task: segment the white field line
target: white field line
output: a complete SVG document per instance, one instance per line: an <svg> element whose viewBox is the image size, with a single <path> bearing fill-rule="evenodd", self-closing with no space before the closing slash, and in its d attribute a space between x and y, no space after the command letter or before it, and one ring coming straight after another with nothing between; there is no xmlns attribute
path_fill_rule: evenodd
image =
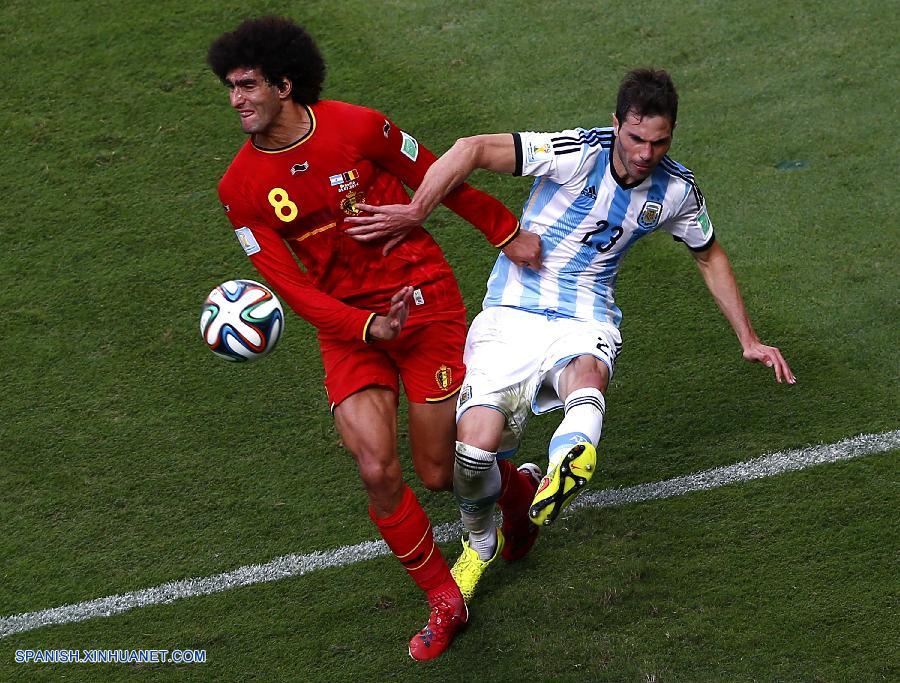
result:
<svg viewBox="0 0 900 683"><path fill-rule="evenodd" d="M171 603L180 599L216 593L235 588L293 577L328 568L341 567L390 554L385 542L378 540L302 555L288 555L276 558L268 563L250 565L213 576L180 580L141 590L48 609L0 618L0 638L46 626L78 622L98 617L107 617L141 607ZM614 507L643 501L666 498L740 482L772 476L821 464L847 460L900 448L900 430L876 434L861 435L835 443L773 453L745 462L654 483L625 488L586 492L573 502L569 509ZM460 522L443 524L435 528L435 537L440 542L446 542L460 535L462 531Z"/></svg>

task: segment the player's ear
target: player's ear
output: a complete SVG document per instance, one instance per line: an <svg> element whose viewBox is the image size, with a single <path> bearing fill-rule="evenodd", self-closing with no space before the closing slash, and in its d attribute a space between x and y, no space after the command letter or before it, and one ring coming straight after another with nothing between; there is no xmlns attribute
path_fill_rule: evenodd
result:
<svg viewBox="0 0 900 683"><path fill-rule="evenodd" d="M615 131L618 131L620 127L620 124L617 117L615 113L613 113L612 118L613 127Z"/></svg>
<svg viewBox="0 0 900 683"><path fill-rule="evenodd" d="M285 98L289 97L292 91L292 84L291 80L285 77L276 85L280 97Z"/></svg>

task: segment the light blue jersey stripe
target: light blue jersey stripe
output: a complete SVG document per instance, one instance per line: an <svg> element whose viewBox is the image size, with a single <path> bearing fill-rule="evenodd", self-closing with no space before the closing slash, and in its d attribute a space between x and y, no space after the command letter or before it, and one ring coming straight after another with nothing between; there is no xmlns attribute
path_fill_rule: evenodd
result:
<svg viewBox="0 0 900 683"><path fill-rule="evenodd" d="M528 199L523 207L523 211L521 223L524 229L528 229L528 226L559 190L561 186L544 178L537 178L533 183ZM511 262L501 251L489 277L487 289L483 303L483 307L500 305L511 274ZM539 282L534 284L539 292Z"/></svg>
<svg viewBox="0 0 900 683"><path fill-rule="evenodd" d="M512 262L501 251L489 277L487 290L485 298L483 302L483 307L501 305L502 295L509 279Z"/></svg>
<svg viewBox="0 0 900 683"><path fill-rule="evenodd" d="M598 253L595 245L587 243L561 268L561 273L580 273L587 269ZM608 164L609 153L605 151L600 154L597 162L588 176L585 186L598 188L601 184ZM588 212L593 208L597 201L595 197L587 200L589 207ZM578 200L586 200L587 198L582 195Z"/></svg>
<svg viewBox="0 0 900 683"><path fill-rule="evenodd" d="M530 224L538 217L543 209L553 198L562 187L558 184L553 182L546 178L537 178L533 184L528 198L523 207L523 211L521 223L527 229Z"/></svg>
<svg viewBox="0 0 900 683"><path fill-rule="evenodd" d="M523 211L522 224L525 230L560 190L562 186L545 178L539 178L534 183L530 194ZM540 297L541 288L540 277L532 269L522 268L518 272L518 276L523 288L522 297L519 305L526 309L535 308ZM541 235L542 253L546 253L548 248L543 235ZM491 297L492 301L499 301L502 295L502 287L495 297Z"/></svg>
<svg viewBox="0 0 900 683"><path fill-rule="evenodd" d="M542 255L548 255L580 225L593 207L594 200L584 196L579 196L566 210L558 220L541 235ZM535 271L526 268L520 270L520 278L524 287L519 305L522 309L535 311L540 310L541 278ZM536 201L533 205L538 212L545 207Z"/></svg>

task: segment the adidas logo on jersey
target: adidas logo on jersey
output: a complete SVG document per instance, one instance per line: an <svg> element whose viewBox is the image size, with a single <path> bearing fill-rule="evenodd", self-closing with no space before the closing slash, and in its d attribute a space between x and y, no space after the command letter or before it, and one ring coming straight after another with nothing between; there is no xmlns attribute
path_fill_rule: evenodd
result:
<svg viewBox="0 0 900 683"><path fill-rule="evenodd" d="M581 195L595 200L597 199L597 195L595 186L591 185L591 186L586 187L581 191Z"/></svg>

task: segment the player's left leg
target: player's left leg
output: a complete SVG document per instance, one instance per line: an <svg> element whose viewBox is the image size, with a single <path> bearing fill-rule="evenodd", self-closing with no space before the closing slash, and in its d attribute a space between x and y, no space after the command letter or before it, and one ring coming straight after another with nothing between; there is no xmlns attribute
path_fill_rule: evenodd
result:
<svg viewBox="0 0 900 683"><path fill-rule="evenodd" d="M456 430L455 408L456 401L465 373L462 350L465 341L466 327L464 311L458 314L449 314L446 320L409 323L396 344L392 344L389 351L392 360L398 369L409 402L408 413L409 438L414 469L425 487L432 491L451 490Z"/></svg>
<svg viewBox="0 0 900 683"><path fill-rule="evenodd" d="M556 378L555 386L557 394L564 403L565 415L549 443L549 461L547 473L543 480L528 512L534 524L550 525L559 514L587 485L596 468L596 449L600 439L605 409L604 393L609 382L609 368L604 361L594 355L582 355L571 360Z"/></svg>
<svg viewBox="0 0 900 683"><path fill-rule="evenodd" d="M582 355L570 361L560 375L557 386L558 394L564 403L564 418L551 439L549 447L550 465L555 466L559 464L567 451L574 445L580 442L588 442L596 446L599 442L605 410L605 401L604 396L609 380L609 369L603 361L593 355Z"/></svg>
<svg viewBox="0 0 900 683"><path fill-rule="evenodd" d="M413 466L419 479L428 490L435 491L447 491L452 490L454 454L456 439L456 429L455 412L456 397L452 396L443 402L421 403L410 402L408 408L408 419L409 435Z"/></svg>

